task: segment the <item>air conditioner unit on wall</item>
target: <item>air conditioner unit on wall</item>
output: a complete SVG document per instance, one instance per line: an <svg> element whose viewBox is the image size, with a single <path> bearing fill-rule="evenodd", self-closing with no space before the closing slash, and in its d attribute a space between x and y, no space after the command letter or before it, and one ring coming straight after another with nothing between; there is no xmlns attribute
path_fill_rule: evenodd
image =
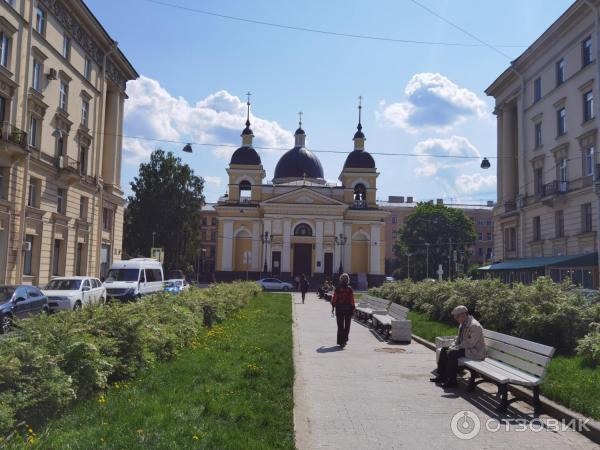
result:
<svg viewBox="0 0 600 450"><path fill-rule="evenodd" d="M26 252L30 252L32 248L31 242L25 241L23 242L22 243L22 250Z"/></svg>
<svg viewBox="0 0 600 450"><path fill-rule="evenodd" d="M56 80L57 78L57 70L52 68L48 71L47 78L49 80Z"/></svg>

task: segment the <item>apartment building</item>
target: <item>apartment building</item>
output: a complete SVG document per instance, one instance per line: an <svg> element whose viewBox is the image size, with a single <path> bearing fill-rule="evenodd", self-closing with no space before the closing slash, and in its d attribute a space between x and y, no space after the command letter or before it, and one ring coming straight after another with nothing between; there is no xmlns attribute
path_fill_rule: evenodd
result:
<svg viewBox="0 0 600 450"><path fill-rule="evenodd" d="M485 93L495 98L495 114L497 118L498 178L498 199L494 214L495 227L494 252L497 263L489 268L507 280L530 281L539 275L549 275L558 281L568 276L587 287L598 286L597 264L599 203L597 154L599 57L600 13L598 0L578 0L493 82Z"/></svg>
<svg viewBox="0 0 600 450"><path fill-rule="evenodd" d="M139 77L135 70L82 0L3 0L0 4L0 283L28 283L42 285L55 275L103 275L114 258L119 260L122 250L123 208L124 200L121 185L121 162L123 117L126 82Z"/></svg>
<svg viewBox="0 0 600 450"><path fill-rule="evenodd" d="M214 208L215 203L206 203L200 212L201 219L200 238L200 251L198 263L200 277L208 280L212 279L212 275L215 271L216 254L217 244L218 222L216 210Z"/></svg>
<svg viewBox="0 0 600 450"><path fill-rule="evenodd" d="M475 244L470 249L470 263L481 265L491 262L493 255L493 218L492 214L493 202L489 200L485 205L469 204L446 204L447 207L462 209L468 217L473 221L477 236ZM387 201L377 202L380 208L390 212L385 221L386 249L385 253L387 272L391 273L396 258L394 252L394 244L399 238L398 233L407 218L415 209L417 202L413 196L389 196ZM436 199L436 204L444 204L443 199Z"/></svg>

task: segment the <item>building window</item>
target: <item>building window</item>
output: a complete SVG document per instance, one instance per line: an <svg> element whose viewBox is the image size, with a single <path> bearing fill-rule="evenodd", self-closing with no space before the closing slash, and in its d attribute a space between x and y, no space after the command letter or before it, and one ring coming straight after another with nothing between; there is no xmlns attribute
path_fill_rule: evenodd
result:
<svg viewBox="0 0 600 450"><path fill-rule="evenodd" d="M79 218L82 220L86 220L87 216L87 211L88 201L87 197L81 195L80 199L79 214Z"/></svg>
<svg viewBox="0 0 600 450"><path fill-rule="evenodd" d="M29 207L40 208L40 189L41 185L40 180L32 177L30 177L28 195L28 203L27 203Z"/></svg>
<svg viewBox="0 0 600 450"><path fill-rule="evenodd" d="M75 270L76 276L81 276L85 272L82 270L83 256L83 243L77 243L75 259Z"/></svg>
<svg viewBox="0 0 600 450"><path fill-rule="evenodd" d="M542 136L542 122L539 122L534 125L535 144L535 148L539 148L543 145Z"/></svg>
<svg viewBox="0 0 600 450"><path fill-rule="evenodd" d="M534 102L536 102L540 100L542 96L542 94L541 77L539 77L534 80Z"/></svg>
<svg viewBox="0 0 600 450"><path fill-rule="evenodd" d="M591 203L586 203L581 206L582 233L587 233L592 231L592 207Z"/></svg>
<svg viewBox="0 0 600 450"><path fill-rule="evenodd" d="M63 111L67 111L68 103L68 86L69 85L62 81L60 82L59 95L59 108L63 110Z"/></svg>
<svg viewBox="0 0 600 450"><path fill-rule="evenodd" d="M9 36L4 32L0 32L0 64L5 67L9 68L10 56L10 48L11 40Z"/></svg>
<svg viewBox="0 0 600 450"><path fill-rule="evenodd" d="M213 229L210 233L210 237L211 241L216 241L216 231L214 230Z"/></svg>
<svg viewBox="0 0 600 450"><path fill-rule="evenodd" d="M66 154L65 150L65 146L64 133L60 132L56 137L56 153L58 156L62 156Z"/></svg>
<svg viewBox="0 0 600 450"><path fill-rule="evenodd" d="M481 241L483 240L483 234L482 232L478 232L478 240Z"/></svg>
<svg viewBox="0 0 600 450"><path fill-rule="evenodd" d="M504 245L505 251L509 252L513 252L516 251L516 244L517 240L516 233L516 229L515 227L511 227L509 228L505 228L504 231Z"/></svg>
<svg viewBox="0 0 600 450"><path fill-rule="evenodd" d="M80 174L85 175L87 175L87 157L86 159L87 152L87 148L83 145L80 146L79 155L79 166Z"/></svg>
<svg viewBox="0 0 600 450"><path fill-rule="evenodd" d="M555 212L555 233L557 238L561 238L564 237L564 212L563 210L559 210Z"/></svg>
<svg viewBox="0 0 600 450"><path fill-rule="evenodd" d="M562 158L559 162L559 181L561 182L565 182L567 181L568 169L568 161L566 158Z"/></svg>
<svg viewBox="0 0 600 450"><path fill-rule="evenodd" d="M486 236L486 240L488 241L492 240L492 233L488 232Z"/></svg>
<svg viewBox="0 0 600 450"><path fill-rule="evenodd" d="M87 56L85 56L84 65L84 69L83 74L85 78L89 81L91 78L92 63L91 59Z"/></svg>
<svg viewBox="0 0 600 450"><path fill-rule="evenodd" d="M540 195L542 194L543 190L543 167L539 167L534 169L534 193Z"/></svg>
<svg viewBox="0 0 600 450"><path fill-rule="evenodd" d="M41 91L41 83L42 65L39 61L34 59L33 62L32 83L32 88L39 92Z"/></svg>
<svg viewBox="0 0 600 450"><path fill-rule="evenodd" d="M582 66L586 66L592 62L592 42L591 37L587 37L581 44L582 48Z"/></svg>
<svg viewBox="0 0 600 450"><path fill-rule="evenodd" d="M557 112L557 132L558 136L562 136L562 135L566 134L566 110L563 106L563 108L560 108Z"/></svg>
<svg viewBox="0 0 600 450"><path fill-rule="evenodd" d="M53 251L52 260L52 276L56 276L60 275L60 268L61 246L61 240L59 239L54 239Z"/></svg>
<svg viewBox="0 0 600 450"><path fill-rule="evenodd" d="M591 90L590 90L583 95L583 118L584 122L591 120L594 118L593 104L593 94Z"/></svg>
<svg viewBox="0 0 600 450"><path fill-rule="evenodd" d="M294 230L294 236L312 236L312 229L309 225L302 223L296 226Z"/></svg>
<svg viewBox="0 0 600 450"><path fill-rule="evenodd" d="M44 10L38 6L36 9L36 11L35 28L37 32L43 35L45 33L46 19L46 14Z"/></svg>
<svg viewBox="0 0 600 450"><path fill-rule="evenodd" d="M239 184L240 200L240 201L244 201L246 202L250 201L251 197L251 184L248 180L244 180Z"/></svg>
<svg viewBox="0 0 600 450"><path fill-rule="evenodd" d="M533 241L537 241L541 240L541 220L540 216L535 216L537 217L533 217Z"/></svg>
<svg viewBox="0 0 600 450"><path fill-rule="evenodd" d="M70 38L66 35L64 35L63 38L63 44L62 55L66 60L70 59L71 49L71 42Z"/></svg>
<svg viewBox="0 0 600 450"><path fill-rule="evenodd" d="M112 229L112 211L109 207L104 207L103 210L102 218L103 230L106 231L111 231Z"/></svg>
<svg viewBox="0 0 600 450"><path fill-rule="evenodd" d="M397 224L397 218L398 220L397 216L392 216L392 224Z"/></svg>
<svg viewBox="0 0 600 450"><path fill-rule="evenodd" d="M36 117L32 116L30 117L29 132L29 144L31 147L38 148L37 136L38 134L38 121Z"/></svg>
<svg viewBox="0 0 600 450"><path fill-rule="evenodd" d="M556 84L557 86L563 83L565 79L565 63L564 59L560 59L556 64Z"/></svg>
<svg viewBox="0 0 600 450"><path fill-rule="evenodd" d="M217 218L215 217L214 216L211 220L211 224L214 226L218 225L217 224Z"/></svg>
<svg viewBox="0 0 600 450"><path fill-rule="evenodd" d="M66 194L64 189L62 188L57 188L57 212L61 214L65 214L66 208Z"/></svg>
<svg viewBox="0 0 600 450"><path fill-rule="evenodd" d="M81 118L81 122L83 126L88 127L89 107L89 101L85 100L82 100L82 110L81 114L82 114Z"/></svg>
<svg viewBox="0 0 600 450"><path fill-rule="evenodd" d="M28 243L28 250L24 251L23 274L29 276L33 275L32 268L32 259L34 240L34 235L25 235L25 242Z"/></svg>
<svg viewBox="0 0 600 450"><path fill-rule="evenodd" d="M585 176L592 176L594 172L594 147L590 147L586 149L585 154L585 160L584 158L585 163L584 172Z"/></svg>
<svg viewBox="0 0 600 450"><path fill-rule="evenodd" d="M479 257L483 257L483 250L485 250L481 247L479 247L478 250L478 255Z"/></svg>

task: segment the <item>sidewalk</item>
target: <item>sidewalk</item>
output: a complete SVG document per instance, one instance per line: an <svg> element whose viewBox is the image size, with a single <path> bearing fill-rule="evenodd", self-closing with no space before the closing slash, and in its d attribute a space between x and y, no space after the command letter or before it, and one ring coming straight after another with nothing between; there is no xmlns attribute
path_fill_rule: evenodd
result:
<svg viewBox="0 0 600 450"><path fill-rule="evenodd" d="M296 441L298 450L333 449L453 449L501 449L591 449L600 447L577 432L542 429L540 422L531 423L526 413L532 409L522 403L512 404L508 414L500 417L495 413L496 397L476 392L468 395L463 388L446 391L429 382L430 372L434 368L435 357L432 351L414 342L409 345L391 345L380 341L366 328L356 322L352 323L349 343L343 351L335 345L336 322L330 315L330 305L313 294L307 294L306 303L302 306L299 294L294 294L294 354L296 377L294 389ZM480 421L480 432L470 440L459 439L452 432L451 423L453 416L463 417L462 411L472 411ZM513 421L506 432L506 425L494 420L504 418L522 420L525 425ZM542 422L549 418L542 415Z"/></svg>

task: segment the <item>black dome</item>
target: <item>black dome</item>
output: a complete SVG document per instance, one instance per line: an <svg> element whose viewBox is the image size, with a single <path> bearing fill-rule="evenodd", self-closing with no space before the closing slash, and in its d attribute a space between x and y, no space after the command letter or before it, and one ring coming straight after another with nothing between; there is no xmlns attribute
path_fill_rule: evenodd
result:
<svg viewBox="0 0 600 450"><path fill-rule="evenodd" d="M372 156L367 152L363 150L353 150L348 156L344 164L344 168L362 168L375 169L375 162Z"/></svg>
<svg viewBox="0 0 600 450"><path fill-rule="evenodd" d="M305 177L308 179L319 179L324 180L323 169L319 160L314 154L304 147L294 147L283 155L278 162L275 169L274 180L289 178L301 179Z"/></svg>
<svg viewBox="0 0 600 450"><path fill-rule="evenodd" d="M233 154L231 158L230 164L253 165L260 165L261 161L260 157L254 148L246 146L244 146L237 149Z"/></svg>

